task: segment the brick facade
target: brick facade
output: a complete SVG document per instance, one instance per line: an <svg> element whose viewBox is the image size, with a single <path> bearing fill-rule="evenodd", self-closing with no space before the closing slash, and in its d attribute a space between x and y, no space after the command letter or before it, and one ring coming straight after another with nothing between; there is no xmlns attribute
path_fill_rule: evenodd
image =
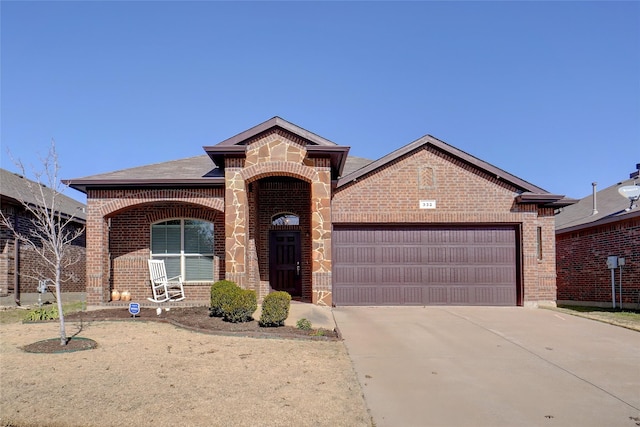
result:
<svg viewBox="0 0 640 427"><path fill-rule="evenodd" d="M520 280L523 286L522 305L536 305L540 303L552 303L556 300L554 218L553 209L537 207L531 204L518 204L514 202L517 192L516 188L508 185L498 179L429 146L408 153L365 177L337 189L332 202L332 224L344 223L445 224L516 224L520 233L522 266L520 273ZM543 258L538 260L537 243L537 227L542 227ZM419 200L436 200L436 209L419 209Z"/></svg>
<svg viewBox="0 0 640 427"><path fill-rule="evenodd" d="M151 295L147 264L150 254L150 228L153 223L176 218L194 218L213 222L215 233L215 280L224 278L256 291L260 300L273 290L270 281L270 230L294 230L300 232L302 300L318 304L332 305L332 236L334 224L399 224L508 225L516 230L519 305L533 305L556 302L554 209L539 207L546 202L517 201L522 193L543 191L510 175L506 180L501 171L459 152L441 148L439 144L418 141L407 146L418 148L402 150L366 173L347 175L357 177L349 183L338 178L349 148L338 145L275 118L205 150L218 167L208 175L197 174L189 187L189 179L178 182L163 167L160 173L171 188L161 188L156 175L143 182L153 182L154 188L141 188L129 183L122 185L123 174L114 174L115 181L109 183L105 176L84 182L87 193L87 300L90 305L109 303L111 290L130 291L132 299L143 302ZM180 304L208 304L210 283L190 283L185 284L186 300ZM272 226L273 215L288 212L299 217L299 225ZM436 200L437 209L419 209L420 200Z"/></svg>
<svg viewBox="0 0 640 427"><path fill-rule="evenodd" d="M133 190L93 190L88 193L88 234L87 238L88 256L87 271L90 286L87 287L87 300L89 304L101 304L109 301L112 290L129 291L133 300L146 300L151 294L147 261L150 256L150 246L151 224L177 218L189 218L205 220L214 223L215 249L215 279L224 278L224 214L221 209L223 193L221 189L192 190L145 190L135 189ZM209 296L211 283L188 283L185 287L185 293L188 299L193 300L206 301Z"/></svg>
<svg viewBox="0 0 640 427"><path fill-rule="evenodd" d="M622 294L624 307L637 308L640 296L640 217L636 216L606 224L558 233L556 240L557 251L558 303L590 305L612 307L611 271L606 265L607 256L616 256L625 258L625 265L620 269L615 269L616 305L618 307L620 272L622 272Z"/></svg>
<svg viewBox="0 0 640 427"><path fill-rule="evenodd" d="M54 280L55 275L53 270L33 248L23 242L17 242L10 229L0 222L0 296L5 296L15 292L15 285L18 280L19 293L37 293L38 281L44 279ZM61 287L63 292L84 292L86 284L85 279L86 270L85 261L85 236L81 235L69 245L66 260L78 260L63 269L63 280ZM20 206L3 202L2 209L4 215L14 221L14 225L20 234L29 236L30 230L34 227L29 214ZM16 244L19 249L16 262ZM71 223L71 227L80 225ZM18 275L16 279L16 263Z"/></svg>

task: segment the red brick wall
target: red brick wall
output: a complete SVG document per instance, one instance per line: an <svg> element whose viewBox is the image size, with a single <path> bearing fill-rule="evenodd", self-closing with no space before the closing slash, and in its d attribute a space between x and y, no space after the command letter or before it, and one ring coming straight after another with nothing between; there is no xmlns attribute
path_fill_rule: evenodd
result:
<svg viewBox="0 0 640 427"><path fill-rule="evenodd" d="M607 257L611 255L625 258L626 265L622 268L622 288L623 304L636 306L640 293L640 218L636 217L616 222L575 231L559 232L556 237L558 282L558 302L569 303L588 302L609 307L612 305L611 272L606 265ZM620 269L615 269L616 302L619 301L619 289Z"/></svg>
<svg viewBox="0 0 640 427"><path fill-rule="evenodd" d="M152 224L158 222L176 218L189 218L205 220L214 223L214 255L220 258L224 258L224 222L222 213L202 207L172 203L159 203L153 206L145 205L127 210L112 217L109 236L109 250L111 258L111 274L110 287L119 291L129 290L135 300L143 300L151 296L147 261L150 256L150 229ZM193 287L204 286L208 293L212 282L200 285L193 283L185 283L185 292L188 299L193 299L195 293L201 293ZM218 280L225 277L218 267L218 277L213 279Z"/></svg>
<svg viewBox="0 0 640 427"><path fill-rule="evenodd" d="M43 279L54 280L55 274L52 266L45 262L40 254L27 244L20 242L19 246L20 250L19 254L18 271L20 293L32 293L37 292L38 280ZM69 245L66 261L77 260L77 261L63 268L63 274L61 286L63 292L84 292L86 287L85 276L86 271L85 264L85 235L83 234ZM15 276L15 244L13 234L5 225L0 223L0 295L6 295L14 292ZM3 203L2 209L4 214L13 220L17 219L17 229L20 234L27 236L34 227L31 218L23 208Z"/></svg>
<svg viewBox="0 0 640 427"><path fill-rule="evenodd" d="M496 177L481 171L429 146L411 152L371 174L337 189L332 202L332 223L428 223L439 224L500 223L519 224L522 231L521 240L522 261L521 278L524 285L523 303L528 305L556 300L555 278L555 245L553 209L539 209L534 205L519 205L514 202L518 190ZM538 260L536 243L537 227L543 227L543 259ZM436 209L419 209L419 200L436 200Z"/></svg>
<svg viewBox="0 0 640 427"><path fill-rule="evenodd" d="M224 203L223 188L208 188L204 189L144 189L122 190L89 190L87 196L87 221L88 225L87 246L87 304L102 304L109 301L111 289L131 291L132 300L145 301L151 294L149 283L147 260L149 257L150 227L152 223L175 218L187 217L206 220L214 222L215 244L215 256L219 258L218 266L219 278L224 278L224 220L223 209ZM196 284L188 282L185 286L187 301L199 300L208 301L211 283Z"/></svg>

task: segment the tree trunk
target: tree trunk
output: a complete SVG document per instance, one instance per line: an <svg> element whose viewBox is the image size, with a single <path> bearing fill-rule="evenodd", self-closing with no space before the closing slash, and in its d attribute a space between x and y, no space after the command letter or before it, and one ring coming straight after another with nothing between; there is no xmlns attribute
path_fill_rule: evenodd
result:
<svg viewBox="0 0 640 427"><path fill-rule="evenodd" d="M56 297L58 309L60 325L60 342L61 346L67 345L68 341L66 335L66 331L63 311L63 307L61 295L61 275L60 262L58 262L56 269L56 278L55 283Z"/></svg>

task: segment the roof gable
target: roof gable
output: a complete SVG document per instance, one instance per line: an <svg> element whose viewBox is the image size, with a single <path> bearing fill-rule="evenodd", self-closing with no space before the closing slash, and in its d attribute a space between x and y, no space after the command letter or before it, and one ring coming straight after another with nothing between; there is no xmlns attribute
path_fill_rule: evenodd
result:
<svg viewBox="0 0 640 427"><path fill-rule="evenodd" d="M296 137L303 139L307 145L328 146L338 146L335 143L285 120L277 116L268 120L223 141L213 146L204 147L205 151L209 151L212 147L219 147L242 146L248 144L266 132L276 129L281 129L291 134Z"/></svg>
<svg viewBox="0 0 640 427"><path fill-rule="evenodd" d="M430 146L501 181L514 187L521 196L517 202L522 203L534 203L550 207L564 206L573 203L574 199L568 199L561 195L553 195L545 190L475 157L444 142L430 135L426 135L353 172L340 178L338 182L338 188L354 181L359 180L376 170L408 154L425 147Z"/></svg>
<svg viewBox="0 0 640 427"><path fill-rule="evenodd" d="M245 157L247 146L273 133L280 134L285 138L304 146L309 157L326 157L330 158L334 176L338 176L342 173L348 153L350 147L338 145L331 141L276 116L264 122L213 146L204 146L203 148L215 164L220 168L224 168L224 159L231 157Z"/></svg>

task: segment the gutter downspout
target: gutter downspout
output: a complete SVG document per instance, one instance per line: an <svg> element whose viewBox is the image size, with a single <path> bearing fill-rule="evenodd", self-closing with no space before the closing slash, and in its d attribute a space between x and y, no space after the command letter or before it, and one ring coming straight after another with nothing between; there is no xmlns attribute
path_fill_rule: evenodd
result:
<svg viewBox="0 0 640 427"><path fill-rule="evenodd" d="M596 191L597 183L598 182L592 182L592 189L593 197L592 195L593 201L593 207L591 215L593 216L594 215L598 214L597 206L596 195L597 189Z"/></svg>

